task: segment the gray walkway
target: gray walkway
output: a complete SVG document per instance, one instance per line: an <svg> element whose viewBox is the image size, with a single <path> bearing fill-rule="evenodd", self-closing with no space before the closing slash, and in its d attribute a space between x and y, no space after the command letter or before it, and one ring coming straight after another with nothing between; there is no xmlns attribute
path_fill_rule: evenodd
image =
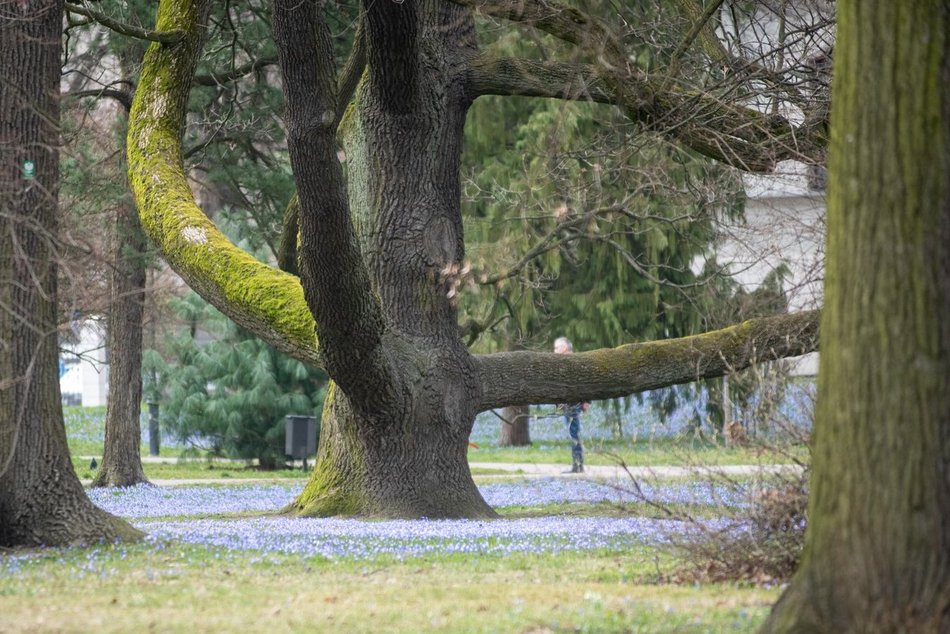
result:
<svg viewBox="0 0 950 634"><path fill-rule="evenodd" d="M555 476L574 477L588 477L600 479L613 479L631 477L647 479L664 478L681 478L720 475L735 476L763 474L793 473L802 469L796 465L777 465L773 464L759 465L727 465L681 466L662 465L654 466L629 466L625 468L618 465L585 465L585 472L581 474L571 474L568 464L473 462L469 467L476 469L503 471L529 477L551 477Z"/></svg>
<svg viewBox="0 0 950 634"><path fill-rule="evenodd" d="M508 478L547 478L551 477L600 479L622 479L632 477L645 480L687 478L712 478L718 476L748 476L796 473L802 469L799 465L754 464L732 465L680 466L665 465L651 466L630 466L625 469L617 465L586 465L584 474L571 474L567 464L533 463L471 462L470 466L473 470L497 472L475 475L476 480L488 480ZM294 478L254 477L246 478L236 477L220 478L167 479L152 479L152 483L158 486L186 486L216 484L220 485L241 484L262 484L295 483L300 481ZM178 458L142 456L143 463L176 463ZM244 464L244 461L222 461L226 463ZM90 484L91 480L82 480L84 485Z"/></svg>

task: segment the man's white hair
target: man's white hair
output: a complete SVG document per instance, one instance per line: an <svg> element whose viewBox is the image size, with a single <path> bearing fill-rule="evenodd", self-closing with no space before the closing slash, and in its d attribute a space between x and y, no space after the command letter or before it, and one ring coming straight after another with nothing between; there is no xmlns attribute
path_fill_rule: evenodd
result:
<svg viewBox="0 0 950 634"><path fill-rule="evenodd" d="M563 336L556 339L554 343L555 348L561 347L565 348L570 351L573 351L573 346L571 341L566 337Z"/></svg>

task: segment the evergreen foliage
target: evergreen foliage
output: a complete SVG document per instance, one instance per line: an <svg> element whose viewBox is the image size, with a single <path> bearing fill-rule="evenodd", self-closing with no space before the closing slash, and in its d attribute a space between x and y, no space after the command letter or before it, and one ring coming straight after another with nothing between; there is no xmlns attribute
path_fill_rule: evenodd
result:
<svg viewBox="0 0 950 634"><path fill-rule="evenodd" d="M153 371L158 375L161 394L161 424L166 431L190 445L207 450L213 455L259 460L262 467L275 467L284 461L284 417L289 414L320 415L328 377L322 371L310 367L279 352L236 325L194 293L190 293L185 297L172 302L185 326L173 335L163 356L154 350L146 350L146 375Z"/></svg>
<svg viewBox="0 0 950 634"><path fill-rule="evenodd" d="M631 342L698 333L705 317L689 289L716 276L695 274L693 266L710 252L716 217L741 215L744 202L741 184L735 171L678 147L643 129L608 107L597 104L505 97L483 97L472 106L466 129L465 156L466 230L476 283L482 282L481 291L463 296L461 321L472 320L488 331L476 347L487 350L517 346L546 348L554 337L566 334L580 350ZM537 55L537 42L517 32L510 31L485 46L490 52L530 58ZM539 245L545 246L536 258L507 277L492 284L492 277L515 266L522 254ZM491 29L484 29L483 40L491 39Z"/></svg>
<svg viewBox="0 0 950 634"><path fill-rule="evenodd" d="M782 282L788 272L783 268L774 271L753 291L745 290L715 261L716 220L742 218L745 198L737 171L671 143L603 105L512 97L484 97L472 104L466 129L464 177L468 251L474 273L469 293L463 293L460 304L463 324L469 323L474 348L483 351L518 348L546 349L557 335L569 336L578 351L694 334L747 319L787 311ZM689 403L697 426L708 422L718 434L724 421L722 381L705 381L698 384L652 392L647 399L663 417ZM491 28L482 29L485 48L502 55L537 58L537 40L512 30L495 39ZM732 400L742 412L751 406L759 376L750 370L729 383ZM544 247L536 258L505 279L493 280L539 244ZM671 19L658 5L649 23ZM784 376L782 364L775 364L767 372ZM614 419L619 420L620 403L613 403Z"/></svg>

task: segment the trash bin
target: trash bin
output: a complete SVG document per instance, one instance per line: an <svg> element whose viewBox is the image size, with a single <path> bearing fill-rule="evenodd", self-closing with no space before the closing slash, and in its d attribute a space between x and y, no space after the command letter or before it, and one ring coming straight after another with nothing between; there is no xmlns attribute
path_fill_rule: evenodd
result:
<svg viewBox="0 0 950 634"><path fill-rule="evenodd" d="M285 454L295 460L302 460L304 471L307 467L306 458L316 453L319 430L316 417L304 415L286 415L285 420Z"/></svg>

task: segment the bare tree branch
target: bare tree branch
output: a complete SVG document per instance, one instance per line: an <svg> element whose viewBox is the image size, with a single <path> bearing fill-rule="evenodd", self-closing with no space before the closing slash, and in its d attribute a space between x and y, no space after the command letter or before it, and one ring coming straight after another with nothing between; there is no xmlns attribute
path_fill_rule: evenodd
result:
<svg viewBox="0 0 950 634"><path fill-rule="evenodd" d="M133 96L130 92L121 90L106 88L100 89L93 89L70 92L62 96L67 99L77 99L89 97L98 98L110 98L118 101L128 113L131 109Z"/></svg>
<svg viewBox="0 0 950 634"><path fill-rule="evenodd" d="M694 21L693 25L673 54L669 66L667 77L670 82L678 75L680 62L682 57L700 34L704 48L712 59L721 62L729 58L728 53L709 26L709 21L716 12L720 10L724 0L713 0L700 15L698 4L693 0L677 0L680 7Z"/></svg>
<svg viewBox="0 0 950 634"><path fill-rule="evenodd" d="M558 248L565 243L577 240L581 237L575 230L588 224L598 215L622 211L622 205L616 205L590 211L559 223L538 240L532 247L528 249L516 263L504 271L478 281L482 285L492 285L515 276L523 270L534 260L545 253Z"/></svg>
<svg viewBox="0 0 950 634"><path fill-rule="evenodd" d="M826 142L826 112L815 113L801 126L793 126L785 117L765 115L753 108L742 106L704 89L683 89L663 75L648 75L630 63L616 33L599 21L575 9L551 0L526 0L522 2L505 2L501 0L451 0L492 16L525 23L563 40L598 52L598 67L592 74L590 66L569 68L523 60L501 62L479 61L472 75L474 90L483 94L512 94L579 99L585 93L576 86L591 87L586 98L598 102L608 94L615 95L609 101L621 107L631 120L644 123L656 130L674 137L700 153L747 171L768 172L781 160L794 159L812 163L823 162ZM498 75L489 78L487 71L495 71ZM751 64L745 64L746 70L754 70Z"/></svg>
<svg viewBox="0 0 950 634"><path fill-rule="evenodd" d="M624 68L628 65L626 61L623 47L612 30L598 20L574 8L549 0L523 0L516 2L507 2L495 0L451 0L458 4L472 8L486 15L529 24L538 29L565 41L596 52L609 66Z"/></svg>
<svg viewBox="0 0 950 634"><path fill-rule="evenodd" d="M214 73L207 75L196 75L193 83L197 85L208 86L217 86L231 82L262 69L267 67L276 65L278 60L274 57L265 57L247 63L228 71Z"/></svg>
<svg viewBox="0 0 950 634"><path fill-rule="evenodd" d="M66 3L65 7L66 11L88 17L113 31L126 36L166 44L174 44L183 40L185 36L184 31L177 29L165 31L145 29L121 22L105 14L78 4Z"/></svg>
<svg viewBox="0 0 950 634"><path fill-rule="evenodd" d="M473 62L470 73L471 90L476 94L520 95L612 103L622 108L629 118L678 140L697 152L746 171L769 173L780 160L795 159L811 163L823 162L826 140L824 121L809 121L799 126L792 126L786 118L731 103L713 94L671 85L660 91L660 81L634 70L624 77L584 64L545 62L511 58L495 59L484 56Z"/></svg>

